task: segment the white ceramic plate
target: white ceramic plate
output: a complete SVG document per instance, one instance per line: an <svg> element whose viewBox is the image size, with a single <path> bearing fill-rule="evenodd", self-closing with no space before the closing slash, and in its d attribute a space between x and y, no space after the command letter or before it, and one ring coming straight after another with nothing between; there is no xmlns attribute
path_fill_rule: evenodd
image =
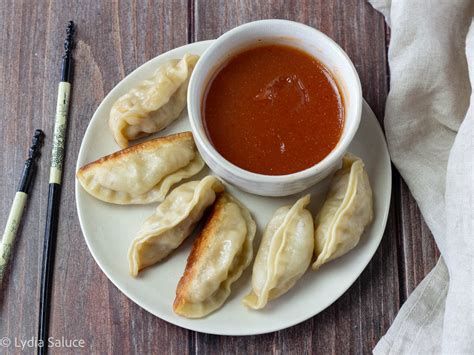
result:
<svg viewBox="0 0 474 355"><path fill-rule="evenodd" d="M292 326L319 313L340 297L360 275L376 251L384 231L389 210L391 190L391 165L383 133L371 109L365 102L360 127L349 150L363 158L373 188L375 217L373 222L365 232L358 246L348 254L324 266L316 273L309 269L293 289L278 299L270 302L266 308L260 311L248 310L240 301L250 291L251 265L232 287L232 294L221 309L202 319L192 320L180 317L173 313L172 308L177 283L183 272L194 236L190 238L163 263L144 270L137 279L129 275L127 254L130 243L141 224L155 209L156 204L141 206L121 206L104 203L90 196L76 180L76 197L79 219L86 242L94 258L105 274L126 296L151 313L173 324L200 332L224 335L247 335L271 332ZM93 116L82 142L77 163L77 168L119 149L109 131L107 121L112 103L139 81L150 76L158 65L173 58L180 58L187 52L202 54L212 41L205 41L191 44L172 50L157 57L142 65L123 80L107 95ZM314 214L321 205L329 183L327 179L307 191L297 195L283 198L267 198L244 193L231 186L227 186L250 210L258 225L255 252L265 226L276 209L282 205L294 203L303 193L310 192L312 197L311 210ZM161 136L191 129L185 112L182 117L167 129L156 135ZM206 169L194 179L207 175L210 171Z"/></svg>

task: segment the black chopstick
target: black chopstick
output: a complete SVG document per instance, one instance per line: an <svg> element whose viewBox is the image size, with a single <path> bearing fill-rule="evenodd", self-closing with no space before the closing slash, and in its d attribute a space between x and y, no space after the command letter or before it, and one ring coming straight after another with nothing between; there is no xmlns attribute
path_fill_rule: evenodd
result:
<svg viewBox="0 0 474 355"><path fill-rule="evenodd" d="M65 53L62 58L61 73L61 80L59 84L58 93L53 140L52 157L49 182L49 187L47 213L41 275L41 286L39 310L38 349L38 354L46 354L48 350L48 335L50 304L56 241L58 222L62 172L66 135L67 119L72 78L71 71L73 63L72 53L73 45L73 38L75 30L74 24L71 20L67 27L67 35L64 45Z"/></svg>

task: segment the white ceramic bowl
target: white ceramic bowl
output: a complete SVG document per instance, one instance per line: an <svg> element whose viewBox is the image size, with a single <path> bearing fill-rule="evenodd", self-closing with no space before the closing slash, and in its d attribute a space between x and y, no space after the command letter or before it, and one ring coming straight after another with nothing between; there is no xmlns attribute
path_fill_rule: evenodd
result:
<svg viewBox="0 0 474 355"><path fill-rule="evenodd" d="M226 181L245 191L262 196L284 196L300 192L320 181L335 169L346 151L358 128L361 116L362 104L362 92L359 78L353 64L345 52L329 37L313 28L299 23L283 20L263 20L245 24L228 31L216 40L202 55L194 70L189 83L187 102L190 122L198 150L207 164L213 172ZM246 49L264 43L284 44L295 47L305 51L315 57L329 69L338 83L344 99L345 123L341 137L337 145L322 161L311 167L302 171L286 175L264 175L247 171L233 164L224 158L212 145L206 133L202 120L202 113L201 106L209 81L217 71L225 65L228 60L238 53Z"/></svg>

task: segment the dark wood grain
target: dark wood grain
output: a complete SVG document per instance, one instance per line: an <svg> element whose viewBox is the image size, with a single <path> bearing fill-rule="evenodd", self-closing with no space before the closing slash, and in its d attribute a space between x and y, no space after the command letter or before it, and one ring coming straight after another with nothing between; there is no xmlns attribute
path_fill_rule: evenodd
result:
<svg viewBox="0 0 474 355"><path fill-rule="evenodd" d="M1 35L0 62L0 138L1 146L0 173L0 224L3 231L31 139L35 128L42 128L42 111L44 82L35 78L43 78L45 52L43 46L36 47L34 42L38 32L32 24L38 19L36 11L24 11L22 3L14 1L3 1L0 6L0 31ZM9 264L0 295L0 337L7 336L11 338L30 339L37 333L37 296L39 292L39 266L41 261L42 239L44 232L44 224L47 190L45 155L40 158L36 181L32 187L22 226L19 230L13 252L13 257Z"/></svg>
<svg viewBox="0 0 474 355"><path fill-rule="evenodd" d="M92 114L106 94L127 74L146 61L167 50L194 41L214 38L238 24L264 18L284 18L306 23L323 31L340 43L354 62L361 78L365 98L381 122L389 83L386 50L388 32L381 16L363 0L251 1L194 1L190 0L168 1L27 1L5 0L0 3L0 135L3 148L0 154L0 224L4 226L34 128L42 128L47 136L37 177L18 237L12 261L0 295L0 336L27 340L36 336L39 287L39 269L44 231L52 129L65 23L72 18L78 24L75 77L71 106L68 142L65 166L53 291L50 332L55 338L84 339L87 346L82 353L313 353L368 353L389 327L403 301L435 263L438 253L431 236L406 186L395 171L391 211L385 235L375 256L361 276L347 292L330 307L315 317L287 330L254 337L221 337L191 332L167 323L146 312L122 295L100 270L89 253L80 229L76 212L74 192L75 163L81 141ZM20 353L20 348L9 348L6 353ZM68 353L64 349L55 353Z"/></svg>

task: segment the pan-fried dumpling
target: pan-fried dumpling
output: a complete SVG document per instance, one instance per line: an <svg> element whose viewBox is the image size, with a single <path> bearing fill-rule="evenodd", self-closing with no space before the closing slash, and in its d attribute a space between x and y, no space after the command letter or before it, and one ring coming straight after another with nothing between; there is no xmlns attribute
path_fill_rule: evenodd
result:
<svg viewBox="0 0 474 355"><path fill-rule="evenodd" d="M357 245L364 229L373 220L373 209L372 192L367 174L364 168L364 164L361 159L349 153L344 156L342 168L335 173L325 202L315 221L315 255L317 259L311 267L316 270L325 263L345 254Z"/></svg>
<svg viewBox="0 0 474 355"><path fill-rule="evenodd" d="M306 271L310 264L314 246L314 228L312 215L305 207L310 203L310 196L306 195L300 199L292 206L285 206L278 209L266 227L253 267L252 282L253 290L242 300L245 305L254 309L262 309L270 299L274 299L287 292Z"/></svg>
<svg viewBox="0 0 474 355"><path fill-rule="evenodd" d="M178 117L185 107L189 78L200 56L187 54L180 60L171 60L159 66L151 78L142 82L117 100L111 108L109 120L109 126L118 145L123 148L128 146L128 141L157 132L165 128Z"/></svg>
<svg viewBox="0 0 474 355"><path fill-rule="evenodd" d="M173 190L157 208L155 212L144 223L131 245L128 253L130 268L130 272L133 276L137 275L139 271L158 262L167 256L183 242L192 232L197 223L201 218L206 208L212 204L216 198L216 194L223 191L224 187L220 180L213 176L208 176L200 181L192 181L181 185Z"/></svg>
<svg viewBox="0 0 474 355"><path fill-rule="evenodd" d="M172 186L182 180L197 174L203 168L204 163L195 145L191 131L177 134L148 141L125 149L104 157L79 169L77 177L83 188L94 197L103 201L116 204L144 204L162 201Z"/></svg>
<svg viewBox="0 0 474 355"><path fill-rule="evenodd" d="M222 306L231 292L231 286L240 276L250 263L253 257L253 241L256 230L256 225L246 207L227 193L221 193L217 199L202 231L194 243L183 275L178 284L173 309L179 315L190 318L199 318L207 315Z"/></svg>

